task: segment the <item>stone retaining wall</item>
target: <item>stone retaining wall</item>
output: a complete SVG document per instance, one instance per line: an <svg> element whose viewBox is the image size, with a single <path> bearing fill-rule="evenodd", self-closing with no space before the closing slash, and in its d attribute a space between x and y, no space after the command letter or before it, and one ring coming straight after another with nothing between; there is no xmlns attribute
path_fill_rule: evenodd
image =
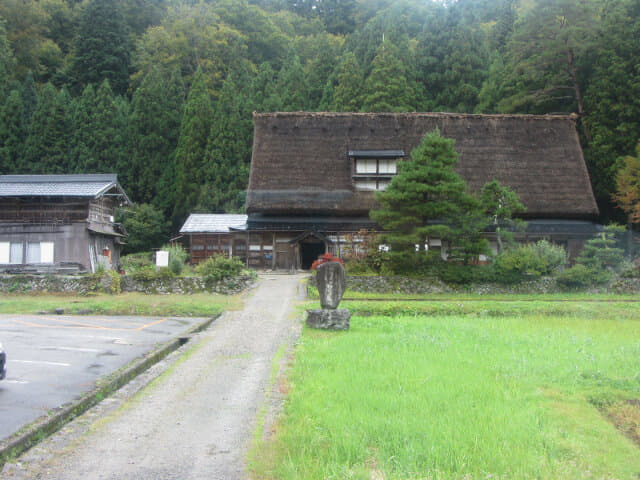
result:
<svg viewBox="0 0 640 480"><path fill-rule="evenodd" d="M100 292L111 293L111 278L107 275L100 277L92 275L72 275L68 276L50 275L0 275L0 293L28 293L41 292L74 293L82 295L91 292ZM145 280L137 280L129 276L122 276L120 285L123 292L135 292L165 294L189 294L201 292L212 292L224 294L236 294L250 287L256 281L252 275L243 275L215 282L206 282L200 277L181 277Z"/></svg>
<svg viewBox="0 0 640 480"><path fill-rule="evenodd" d="M396 276L359 276L347 275L347 288L352 291L367 293L388 293L411 294L454 293L459 292L483 294L503 294L518 293L522 294L547 293L555 293L566 292L557 285L554 277L544 277L511 285L495 284L478 284L451 286L437 279L424 279ZM622 278L613 280L609 285L588 288L588 292L594 292L628 294L640 293L640 278ZM311 277L309 285L315 286L315 277Z"/></svg>

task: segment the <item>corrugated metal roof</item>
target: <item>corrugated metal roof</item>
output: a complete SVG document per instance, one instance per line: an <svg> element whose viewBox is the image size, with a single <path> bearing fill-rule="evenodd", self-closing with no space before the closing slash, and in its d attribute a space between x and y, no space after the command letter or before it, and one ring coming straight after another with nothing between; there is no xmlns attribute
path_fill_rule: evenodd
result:
<svg viewBox="0 0 640 480"><path fill-rule="evenodd" d="M192 214L187 218L179 233L226 233L230 232L230 228L241 228L247 223L247 215L231 214Z"/></svg>
<svg viewBox="0 0 640 480"><path fill-rule="evenodd" d="M104 194L114 188L129 202L128 198L118 183L116 174L82 174L78 175L0 175L0 196L8 197L23 196L58 196L81 197L97 197Z"/></svg>

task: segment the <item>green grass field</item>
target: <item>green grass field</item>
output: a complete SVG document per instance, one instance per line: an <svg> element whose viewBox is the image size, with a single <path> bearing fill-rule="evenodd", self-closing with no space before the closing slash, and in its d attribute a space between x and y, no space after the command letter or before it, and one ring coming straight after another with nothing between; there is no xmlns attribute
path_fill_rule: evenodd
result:
<svg viewBox="0 0 640 480"><path fill-rule="evenodd" d="M232 296L202 293L190 295L152 295L137 293L125 293L117 295L101 294L93 294L84 296L61 294L47 294L39 293L34 295L18 294L10 294L0 295L0 313L35 313L39 311L51 311L57 308L64 308L66 313L77 313L81 311L96 314L121 315L180 316L209 316L217 314L225 310L234 310L240 307L242 302L240 294Z"/></svg>
<svg viewBox="0 0 640 480"><path fill-rule="evenodd" d="M289 394L282 418L272 439L256 445L252 454L254 478L311 479L639 479L640 469L640 304L608 299L598 302L466 300L462 298L436 302L346 302L342 305L366 314L353 316L349 332L324 332L305 329L289 375Z"/></svg>

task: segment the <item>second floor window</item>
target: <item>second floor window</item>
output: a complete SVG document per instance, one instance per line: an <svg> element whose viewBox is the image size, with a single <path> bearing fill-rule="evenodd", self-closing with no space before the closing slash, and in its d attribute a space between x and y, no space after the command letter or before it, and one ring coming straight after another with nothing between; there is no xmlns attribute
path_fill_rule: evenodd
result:
<svg viewBox="0 0 640 480"><path fill-rule="evenodd" d="M356 190L372 191L379 190L384 190L390 182L392 177L397 173L397 162L405 156L403 150L353 150L349 152L349 156L353 161L353 181Z"/></svg>

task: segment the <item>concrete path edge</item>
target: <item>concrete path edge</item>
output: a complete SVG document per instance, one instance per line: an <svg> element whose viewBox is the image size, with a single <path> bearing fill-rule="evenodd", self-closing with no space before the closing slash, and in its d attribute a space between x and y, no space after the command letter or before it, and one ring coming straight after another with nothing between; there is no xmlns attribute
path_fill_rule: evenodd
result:
<svg viewBox="0 0 640 480"><path fill-rule="evenodd" d="M220 313L196 325L184 333L165 343L97 382L93 388L74 401L54 409L49 412L4 440L0 441L0 471L8 460L15 458L59 430L66 424L99 403L146 370L189 341L193 335L206 329L217 319L222 315Z"/></svg>

